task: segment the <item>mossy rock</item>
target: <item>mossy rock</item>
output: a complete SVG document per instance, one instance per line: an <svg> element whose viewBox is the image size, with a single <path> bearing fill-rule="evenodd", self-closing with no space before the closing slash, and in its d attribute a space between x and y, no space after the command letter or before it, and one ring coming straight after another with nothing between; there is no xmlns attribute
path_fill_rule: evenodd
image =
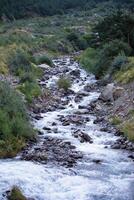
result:
<svg viewBox="0 0 134 200"><path fill-rule="evenodd" d="M9 200L27 200L27 199L22 193L18 187L14 186L11 191L7 198Z"/></svg>

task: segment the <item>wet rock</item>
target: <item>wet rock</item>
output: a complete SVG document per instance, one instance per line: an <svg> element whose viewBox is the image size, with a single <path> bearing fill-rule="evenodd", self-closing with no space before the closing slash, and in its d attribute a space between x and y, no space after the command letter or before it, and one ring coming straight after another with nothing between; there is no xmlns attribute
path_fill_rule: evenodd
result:
<svg viewBox="0 0 134 200"><path fill-rule="evenodd" d="M78 78L80 77L80 70L74 70L70 72L70 75L72 75Z"/></svg>
<svg viewBox="0 0 134 200"><path fill-rule="evenodd" d="M58 128L54 128L52 131L55 133L58 133Z"/></svg>
<svg viewBox="0 0 134 200"><path fill-rule="evenodd" d="M43 118L41 115L36 115L34 118L37 120L39 120Z"/></svg>
<svg viewBox="0 0 134 200"><path fill-rule="evenodd" d="M98 117L94 120L94 124L96 124L100 123L104 121L104 117Z"/></svg>
<svg viewBox="0 0 134 200"><path fill-rule="evenodd" d="M79 95L76 95L74 100L77 104L78 103L82 100L83 96Z"/></svg>
<svg viewBox="0 0 134 200"><path fill-rule="evenodd" d="M45 161L46 164L47 158L46 152L38 152L38 150L37 149L33 149L36 150L30 154L27 154L26 158L25 156L25 160L34 161L40 162L41 161Z"/></svg>
<svg viewBox="0 0 134 200"><path fill-rule="evenodd" d="M77 92L77 96L84 97L88 96L90 94L86 93L88 92L82 91L78 93Z"/></svg>
<svg viewBox="0 0 134 200"><path fill-rule="evenodd" d="M69 126L70 124L70 122L69 121L65 121L61 124L64 126Z"/></svg>
<svg viewBox="0 0 134 200"><path fill-rule="evenodd" d="M100 129L100 131L105 132L109 132L109 131L108 127L104 127Z"/></svg>
<svg viewBox="0 0 134 200"><path fill-rule="evenodd" d="M45 134L41 131L38 131L38 135L43 135Z"/></svg>
<svg viewBox="0 0 134 200"><path fill-rule="evenodd" d="M79 104L78 109L87 109L87 106L84 106L80 105Z"/></svg>
<svg viewBox="0 0 134 200"><path fill-rule="evenodd" d="M134 160L134 154L132 154L127 157L133 160Z"/></svg>
<svg viewBox="0 0 134 200"><path fill-rule="evenodd" d="M72 145L70 141L64 141L61 139L51 137L47 136L44 140L43 144L39 146L36 149L36 147L31 151L24 151L22 155L22 159L26 160L30 160L39 162L45 164L49 162L54 164L69 167L73 167L76 163L77 160L82 158L83 155L80 152L76 151L76 147Z"/></svg>
<svg viewBox="0 0 134 200"><path fill-rule="evenodd" d="M75 110L74 114L79 115L85 115L89 114L89 111L87 109L84 109L76 111Z"/></svg>
<svg viewBox="0 0 134 200"><path fill-rule="evenodd" d="M53 121L52 126L57 126L57 124L58 123L54 122Z"/></svg>
<svg viewBox="0 0 134 200"><path fill-rule="evenodd" d="M92 90L90 83L88 86L87 84L84 88L84 91L89 92L91 92L91 88Z"/></svg>
<svg viewBox="0 0 134 200"><path fill-rule="evenodd" d="M81 132L81 135L80 135L83 141L86 142L93 143L92 138L87 134L83 132Z"/></svg>
<svg viewBox="0 0 134 200"><path fill-rule="evenodd" d="M101 164L102 162L102 160L98 159L93 159L92 161L97 164Z"/></svg>
<svg viewBox="0 0 134 200"><path fill-rule="evenodd" d="M43 130L50 131L51 131L51 128L47 127L43 127Z"/></svg>
<svg viewBox="0 0 134 200"><path fill-rule="evenodd" d="M110 147L113 149L120 149L121 145L120 147L120 144L115 144Z"/></svg>
<svg viewBox="0 0 134 200"><path fill-rule="evenodd" d="M82 143L86 142L93 143L93 141L91 137L86 133L85 133L80 130L78 130L74 132L73 135L75 138L79 138L80 142Z"/></svg>
<svg viewBox="0 0 134 200"><path fill-rule="evenodd" d="M40 112L40 108L37 108L33 110L34 115L35 114L39 114Z"/></svg>

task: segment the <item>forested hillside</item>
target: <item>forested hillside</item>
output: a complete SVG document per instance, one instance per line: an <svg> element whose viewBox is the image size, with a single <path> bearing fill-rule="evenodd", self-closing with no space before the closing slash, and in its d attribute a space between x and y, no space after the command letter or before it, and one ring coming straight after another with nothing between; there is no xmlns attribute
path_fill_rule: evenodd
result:
<svg viewBox="0 0 134 200"><path fill-rule="evenodd" d="M83 9L87 9L95 7L97 3L106 2L104 1L108 2L110 0L94 0L96 1L90 0L63 0L41 0L35 1L37 0L23 0L19 1L15 0L1 0L0 3L0 17L4 18L5 17L9 19L16 19L24 17L37 15L41 16L59 14L63 14L68 9L76 8ZM128 5L128 7L133 5L133 1L131 0L116 0L118 1L113 0L113 4L115 4L118 6L122 6L122 4L126 4L123 6L127 7Z"/></svg>

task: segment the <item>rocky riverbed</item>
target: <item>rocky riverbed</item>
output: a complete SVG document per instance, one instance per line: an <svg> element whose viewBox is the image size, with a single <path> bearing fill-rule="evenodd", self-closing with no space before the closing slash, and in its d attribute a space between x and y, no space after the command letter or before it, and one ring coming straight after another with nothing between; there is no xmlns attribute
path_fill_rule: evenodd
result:
<svg viewBox="0 0 134 200"><path fill-rule="evenodd" d="M134 145L126 140L115 127L112 126L108 121L107 111L109 102L104 102L100 97L103 86L97 81L93 75L87 73L70 57L62 57L54 60L55 67L51 68L45 65L41 65L44 71L44 76L39 82L44 92L42 96L34 102L30 112L35 128L38 129L38 135L36 141L31 141L24 150L16 159L0 161L1 168L0 177L0 195L1 199L6 199L2 195L4 191L15 185L19 186L27 197L37 200L100 200L134 200L134 192L133 188L134 184ZM71 88L67 91L58 88L57 80L64 75L69 78L71 82Z"/></svg>

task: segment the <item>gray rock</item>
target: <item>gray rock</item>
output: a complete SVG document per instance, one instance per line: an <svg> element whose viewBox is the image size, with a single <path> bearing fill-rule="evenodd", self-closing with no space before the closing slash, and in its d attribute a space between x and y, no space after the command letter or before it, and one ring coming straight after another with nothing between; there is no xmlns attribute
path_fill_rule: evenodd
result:
<svg viewBox="0 0 134 200"><path fill-rule="evenodd" d="M115 83L110 83L112 84L108 84L104 89L100 96L100 100L101 99L104 101L111 101L111 102L119 98L123 93L124 92L124 88L121 87L117 87L113 84Z"/></svg>

